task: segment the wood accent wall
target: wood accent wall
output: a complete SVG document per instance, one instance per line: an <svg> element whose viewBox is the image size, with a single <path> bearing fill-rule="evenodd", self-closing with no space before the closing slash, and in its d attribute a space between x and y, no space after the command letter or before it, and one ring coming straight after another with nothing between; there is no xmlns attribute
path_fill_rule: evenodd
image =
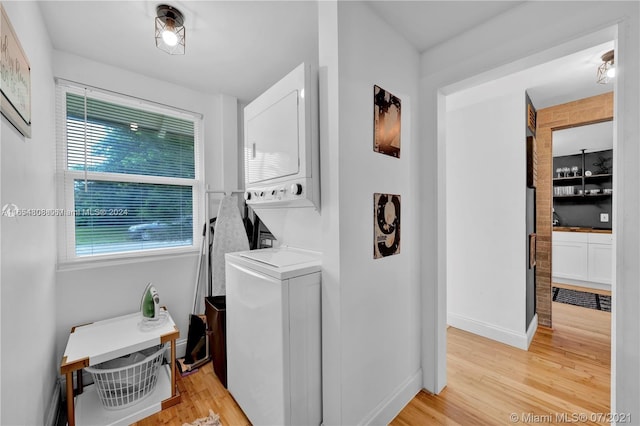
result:
<svg viewBox="0 0 640 426"><path fill-rule="evenodd" d="M537 115L536 146L537 154L536 232L537 234L536 305L539 326L552 327L551 293L552 249L552 209L553 205L552 192L553 161L552 156L552 131L612 120L613 116L613 92L538 110Z"/></svg>

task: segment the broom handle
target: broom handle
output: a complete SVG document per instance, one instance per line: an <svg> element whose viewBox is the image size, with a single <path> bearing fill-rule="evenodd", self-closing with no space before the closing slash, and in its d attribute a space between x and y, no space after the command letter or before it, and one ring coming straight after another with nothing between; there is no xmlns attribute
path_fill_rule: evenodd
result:
<svg viewBox="0 0 640 426"><path fill-rule="evenodd" d="M207 224L205 223L203 231L203 236L202 241L201 248L199 252L198 264L196 277L194 295L193 299L194 301L192 314L197 314L196 309L197 309L198 291L200 285L200 281L202 265L203 254L205 247L205 242L206 228Z"/></svg>

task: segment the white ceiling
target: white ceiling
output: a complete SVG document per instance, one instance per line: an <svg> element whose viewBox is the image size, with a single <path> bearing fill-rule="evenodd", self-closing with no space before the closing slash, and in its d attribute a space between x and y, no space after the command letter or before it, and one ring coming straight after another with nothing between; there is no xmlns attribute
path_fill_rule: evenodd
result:
<svg viewBox="0 0 640 426"><path fill-rule="evenodd" d="M495 16L500 14L522 3L522 0L516 1L509 0L493 1L437 1L429 0L417 1L393 0L381 1L366 1L378 15L393 27L420 52L424 52L430 48L483 23Z"/></svg>
<svg viewBox="0 0 640 426"><path fill-rule="evenodd" d="M613 91L613 81L606 84L599 84L596 80L598 66L602 63L601 56L608 51L614 49L614 42L610 41L558 59L523 71L518 77L527 82L527 92L531 98L536 108L540 109Z"/></svg>
<svg viewBox="0 0 640 426"><path fill-rule="evenodd" d="M484 102L501 94L522 93L523 87L529 95L535 107L539 109L613 91L613 82L604 85L596 82L597 67L600 63L602 54L614 48L614 42L610 41L560 58L495 80L447 95L447 107L449 111ZM560 130L553 132L553 157L578 154L582 148L589 152L604 150L613 148L613 125L612 121Z"/></svg>
<svg viewBox="0 0 640 426"><path fill-rule="evenodd" d="M243 103L249 102L302 61L317 60L318 48L317 6L315 1L169 1L185 14L186 40L186 55L173 57L154 47L154 26L155 8L161 1L131 0L127 1L41 1L40 5L54 48L196 90L209 93L223 93L235 96ZM388 0L365 2L383 19L395 28L420 52L485 22L496 15L518 6L520 1L401 1ZM598 90L612 90L593 85L593 63L603 52L597 51L567 59L560 68L537 69L526 87L537 108L597 94Z"/></svg>
<svg viewBox="0 0 640 426"><path fill-rule="evenodd" d="M302 62L317 57L317 5L310 1L291 2L283 1L132 1L40 1L42 13L54 47L94 60L203 92L230 94L245 102L251 100ZM155 7L162 3L169 3L185 14L186 44L186 55L170 55L155 48L154 29Z"/></svg>
<svg viewBox="0 0 640 426"><path fill-rule="evenodd" d="M536 109L540 109L613 91L613 81L603 85L596 82L597 67L601 63L600 56L615 47L613 41L601 44L513 74L454 93L447 97L447 108L451 111L464 106L481 102L487 98L495 97L495 93L508 93L526 90L530 97Z"/></svg>

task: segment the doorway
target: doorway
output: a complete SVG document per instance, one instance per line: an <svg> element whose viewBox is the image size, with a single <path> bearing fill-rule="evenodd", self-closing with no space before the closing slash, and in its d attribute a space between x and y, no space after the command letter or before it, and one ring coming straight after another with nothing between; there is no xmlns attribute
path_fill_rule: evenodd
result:
<svg viewBox="0 0 640 426"><path fill-rule="evenodd" d="M612 276L614 260L612 250L612 225L614 204L613 199L613 121L593 123L552 131L552 180L553 184L552 251L552 301L557 303L553 304L552 317L559 302L611 313Z"/></svg>
<svg viewBox="0 0 640 426"><path fill-rule="evenodd" d="M558 87L577 77L577 65L611 47L614 42L606 42L570 54L546 63L453 93L445 97L446 113L446 150L447 284L447 324L524 349L528 347L538 324L551 328L551 164L551 135L553 130L613 119L613 88L598 85L593 78L593 69L582 69L584 84L559 96ZM530 272L530 232L524 228L530 191L526 187L526 145L523 137L526 127L526 107L529 96L538 110L538 128L536 136L538 155L536 201L536 290L527 292L525 271ZM533 306L532 296L535 300L536 315L527 314L527 307ZM591 93L590 100L583 99L584 93ZM603 113L602 103L610 107ZM566 74L557 73L558 69L566 70ZM601 107L592 112L595 104ZM560 108L549 105L566 105Z"/></svg>
<svg viewBox="0 0 640 426"><path fill-rule="evenodd" d="M617 119L614 124L616 157L613 162L617 177L615 184L616 192L615 202L621 215L613 219L615 236L614 250L617 261L614 270L614 278L618 284L615 289L612 323L612 408L619 411L623 409L636 413L638 380L637 354L628 348L638 344L637 326L640 313L638 306L640 291L634 284L640 270L640 265L637 261L639 228L636 220L639 214L637 189L640 173L637 164L640 147L636 143L640 130L634 117L638 116L638 105L633 95L638 89L638 61L637 16L611 19L602 16L620 16L617 10L603 9L601 15L590 20L601 25L585 26L581 32L572 32L577 38L565 43L555 35L545 38L537 44L538 48L547 49L522 58L515 56L516 61L503 66L490 67L488 62L478 58L469 58L467 71L456 69L454 74L433 72L422 76L422 92L427 95L434 93L438 95L437 103L424 102L425 132L438 140L436 146L426 152L434 159L432 163L436 169L432 174L427 167L422 174L425 182L434 182L421 191L424 197L423 207L435 225L422 233L424 238L433 238L434 243L430 246L434 260L425 259L426 266L421 273L427 278L422 300L426 313L423 317L424 332L422 338L423 348L434 348L423 352L422 358L424 387L438 394L446 385L446 350L447 254L447 217L444 202L448 197L446 173L446 98L457 91L530 67L592 45L592 41L601 42L615 38L620 66L625 61L628 67L624 73L620 73L615 82ZM589 28L602 28L602 22L612 22L613 26L591 34ZM513 51L500 56L504 61L514 58ZM437 208L430 209L434 199L438 199ZM435 59L436 55L427 55L424 60Z"/></svg>
<svg viewBox="0 0 640 426"><path fill-rule="evenodd" d="M508 122L523 123L518 112L525 108L524 91L499 91L494 83L491 93L447 97L446 133L447 137L447 232L448 284L464 284L460 287L447 287L448 323L454 327L523 349L522 344L528 345L528 323L525 319L523 297L515 280L522 275L524 267L510 269L507 264L520 262L525 249L519 245L523 236L521 219L524 214L525 148L513 143L515 136L524 131L519 125L511 126ZM566 362L564 381L584 383L579 376L593 367L593 382L585 387L592 393L592 412L607 412L610 408L611 371L608 367L611 357L611 320L598 330L580 329L580 320L566 310L562 312L564 324L553 330L544 329L533 342L531 352L509 350L507 359L523 361L511 371L532 371L541 364L541 352L548 356L553 348L559 351L543 361L560 365ZM450 385L444 399L460 391L462 380L474 374L483 374L495 366L487 359L468 358L471 343L481 341L451 327L447 333L450 343L447 353ZM549 140L545 138L545 130L539 131L538 145L549 142L548 157L543 159L539 151L539 163L547 163L544 169L550 171L552 127L546 123L558 124L557 116L546 117L543 110L539 123L543 129L551 127ZM592 364L583 364L578 374L569 378L572 356L598 360ZM539 198L550 198L552 178L538 182ZM487 383L474 383L474 395L490 394L493 390L484 388ZM538 214L551 235L551 208L547 207L548 214ZM537 375L530 380L551 382L557 379L551 376ZM506 329L505 318L512 323L522 321L519 329ZM504 404L514 403L507 394L499 398ZM600 95L613 105L613 94ZM495 353L506 348L497 344L490 352ZM523 312L512 310L512 300ZM557 341L568 342L563 348ZM589 336L584 342L578 340L583 336ZM591 105L583 100L574 103ZM489 309L486 305L498 301ZM571 334L579 329L581 335ZM553 310L549 300L549 314ZM547 294L551 297L550 283ZM512 382L521 383L511 376ZM612 110L607 120L614 116Z"/></svg>
<svg viewBox="0 0 640 426"><path fill-rule="evenodd" d="M589 280L588 275L588 239L604 244L607 237L603 234L591 237L585 232L574 232L581 228L602 227L612 229L613 213L613 194L604 194L604 189L611 190L613 183L612 173L599 173L594 178L581 175L596 172L594 164L601 155L593 153L586 144L584 158L581 152L571 153L571 149L583 149L572 147L567 143L568 148L556 147L556 153L572 155L558 155L557 167L553 167L553 138L561 139L576 133L594 134L596 129L604 133L610 131L611 139L611 152L604 155L610 157L608 167L613 163L613 128L605 124L613 119L613 91L603 94L537 110L537 126L538 158L546 159L538 164L538 190L540 195L536 200L538 214L537 219L538 239L546 243L539 246L537 253L538 263L548 267L539 269L536 274L536 293L539 324L548 327L553 327L552 312L553 291L552 284L554 273L553 260L561 262L555 270L561 281L570 284L588 285L592 282L601 289L612 290L610 277L608 286L603 284L606 280L600 277ZM556 223L569 226L563 229L553 227L554 201L560 211L556 213ZM553 256L553 234L557 237L555 243L558 253ZM568 233L554 234L555 228ZM583 135L579 143L584 143L587 137ZM578 212L582 206L587 212ZM610 237L609 248L614 243ZM570 170L555 171L566 167ZM577 167L577 172L572 171L571 167ZM586 189L595 193L585 194ZM601 220L600 213L607 214ZM596 127L582 127L592 124ZM613 271L613 263L608 265ZM597 251L601 246L595 246Z"/></svg>
<svg viewBox="0 0 640 426"><path fill-rule="evenodd" d="M528 92L527 79L522 83L515 82L516 76L502 77L503 91L497 80L444 96L446 141L445 150L447 272L447 324L526 350L535 330L526 320L525 309L526 302L524 276L525 232L521 221L525 216L526 149L522 135L524 131L525 92ZM551 283L551 161L540 160L538 166L537 227L539 247L547 245L547 262L538 251L537 264L544 281L546 275L548 284L537 278L537 321L548 327L552 326ZM557 116L545 117L544 110L551 107L544 105L538 118L537 146L548 150L550 160L552 131L576 125L568 121L561 125ZM594 123L613 119L612 107L609 116L593 118L583 114L584 121L576 124ZM592 97L604 96L613 107L613 94L609 93ZM574 102L581 105L589 102L565 100L563 104ZM539 294L546 294L546 300L541 300ZM520 147L513 140L522 140ZM463 285L451 288L451 283ZM546 198L547 205L539 205ZM536 102L536 93L531 97ZM610 343L606 352L610 354Z"/></svg>

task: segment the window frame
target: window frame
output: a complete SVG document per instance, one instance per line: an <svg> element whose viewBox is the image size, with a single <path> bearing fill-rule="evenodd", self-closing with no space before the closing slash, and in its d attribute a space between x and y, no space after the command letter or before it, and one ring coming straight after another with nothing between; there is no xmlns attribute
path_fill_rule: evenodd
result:
<svg viewBox="0 0 640 426"><path fill-rule="evenodd" d="M59 211L63 212L58 231L58 265L63 269L85 264L98 263L124 263L163 256L172 256L196 252L200 244L202 236L198 228L203 216L204 190L204 162L203 119L201 114L192 112L131 96L60 79L56 79L56 122L57 158L56 167ZM68 170L67 143L67 93L94 98L105 102L173 117L194 122L194 179L172 177L77 170ZM192 187L192 244L187 246L159 247L117 252L85 255L77 256L76 251L76 237L75 216L68 213L75 211L74 180L122 182L149 184L166 184Z"/></svg>

